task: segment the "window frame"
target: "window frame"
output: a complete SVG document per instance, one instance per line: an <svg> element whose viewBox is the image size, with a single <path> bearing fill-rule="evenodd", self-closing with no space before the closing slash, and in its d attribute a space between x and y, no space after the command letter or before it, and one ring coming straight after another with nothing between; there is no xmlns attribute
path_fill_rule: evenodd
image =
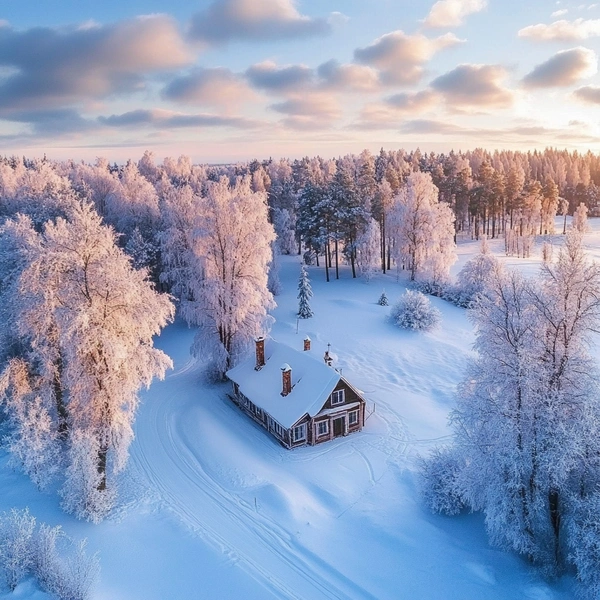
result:
<svg viewBox="0 0 600 600"><path fill-rule="evenodd" d="M345 392L344 388L339 390L334 390L331 395L331 405L334 406L340 405L345 403Z"/></svg>
<svg viewBox="0 0 600 600"><path fill-rule="evenodd" d="M360 424L359 423L359 412L358 410L348 411L348 426L352 426ZM355 416L355 420L353 422L352 417Z"/></svg>
<svg viewBox="0 0 600 600"><path fill-rule="evenodd" d="M306 423L302 423L304 424L297 425L293 427L292 432L292 437L293 443L299 442L302 441L306 441L307 438L306 433L307 428L306 427ZM301 431L301 437L297 435L297 431Z"/></svg>
<svg viewBox="0 0 600 600"><path fill-rule="evenodd" d="M325 436L329 434L329 421L327 420L321 420L323 421L318 421L316 424L316 433L317 437L321 437ZM322 426L324 426L324 430L322 432L321 429Z"/></svg>

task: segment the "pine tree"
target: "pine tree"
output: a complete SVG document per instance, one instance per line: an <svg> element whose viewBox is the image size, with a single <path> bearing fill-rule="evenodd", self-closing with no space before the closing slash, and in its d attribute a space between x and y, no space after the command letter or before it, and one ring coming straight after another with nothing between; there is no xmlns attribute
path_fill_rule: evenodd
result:
<svg viewBox="0 0 600 600"><path fill-rule="evenodd" d="M388 306L389 304L389 302L386 294L384 289L378 301L378 305L383 306Z"/></svg>
<svg viewBox="0 0 600 600"><path fill-rule="evenodd" d="M304 264L302 264L301 267L300 276L298 286L299 294L298 292L299 305L298 316L303 319L312 317L314 314L309 304L309 300L313 295L309 279L308 273Z"/></svg>

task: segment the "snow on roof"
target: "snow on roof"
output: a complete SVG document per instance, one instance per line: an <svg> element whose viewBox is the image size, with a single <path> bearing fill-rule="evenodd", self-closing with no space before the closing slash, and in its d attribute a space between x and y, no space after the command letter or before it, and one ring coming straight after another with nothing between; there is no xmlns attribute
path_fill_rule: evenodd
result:
<svg viewBox="0 0 600 600"><path fill-rule="evenodd" d="M257 372L254 367L256 363L254 354L248 359L227 372L228 378L238 384L240 392L246 396L251 402L265 411L283 427L289 428L307 413L312 417L319 412L325 402L340 380L340 374L320 360L317 360L311 351L299 351L268 338L265 343L265 354L266 364ZM290 365L292 372L292 392L285 397L281 395L282 387L282 364Z"/></svg>

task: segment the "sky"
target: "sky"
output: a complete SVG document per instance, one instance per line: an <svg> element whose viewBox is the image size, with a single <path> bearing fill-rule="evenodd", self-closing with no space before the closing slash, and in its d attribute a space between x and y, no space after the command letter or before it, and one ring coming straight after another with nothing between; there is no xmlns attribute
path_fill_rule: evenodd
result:
<svg viewBox="0 0 600 600"><path fill-rule="evenodd" d="M600 4L563 0L199 0L44 0L5 2L0 15L0 154L92 161L101 156L117 163L151 150L158 161L167 156L189 155L195 162L218 163L257 159L322 155L326 158L382 148L444 152L474 148L528 150L550 147L600 152Z"/></svg>

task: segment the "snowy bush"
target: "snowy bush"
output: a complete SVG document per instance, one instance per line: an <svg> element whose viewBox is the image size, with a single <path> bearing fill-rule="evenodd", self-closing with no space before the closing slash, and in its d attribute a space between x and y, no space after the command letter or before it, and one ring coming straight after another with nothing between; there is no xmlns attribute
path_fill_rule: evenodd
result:
<svg viewBox="0 0 600 600"><path fill-rule="evenodd" d="M60 527L51 527L43 523L36 531L36 519L30 515L28 509L22 510L13 509L0 515L0 564L9 588L14 590L22 578L28 574L34 575L42 589L54 595L60 600L89 600L94 586L98 579L100 569L98 555L89 556L86 551L87 540L82 540L75 543L63 534ZM60 553L58 549L58 541L63 541Z"/></svg>
<svg viewBox="0 0 600 600"><path fill-rule="evenodd" d="M441 318L440 312L432 306L428 298L420 292L408 290L392 308L390 316L393 322L400 327L415 330L427 330L431 329L437 325Z"/></svg>
<svg viewBox="0 0 600 600"><path fill-rule="evenodd" d="M458 514L465 506L458 490L457 480L461 469L460 457L455 449L448 447L435 448L429 457L421 461L420 470L420 484L423 501L432 512L453 515Z"/></svg>
<svg viewBox="0 0 600 600"><path fill-rule="evenodd" d="M0 516L0 563L7 584L11 591L15 589L20 580L28 573L32 565L32 547L31 540L35 527L35 518L30 515L28 509L22 510L11 509L11 511Z"/></svg>

